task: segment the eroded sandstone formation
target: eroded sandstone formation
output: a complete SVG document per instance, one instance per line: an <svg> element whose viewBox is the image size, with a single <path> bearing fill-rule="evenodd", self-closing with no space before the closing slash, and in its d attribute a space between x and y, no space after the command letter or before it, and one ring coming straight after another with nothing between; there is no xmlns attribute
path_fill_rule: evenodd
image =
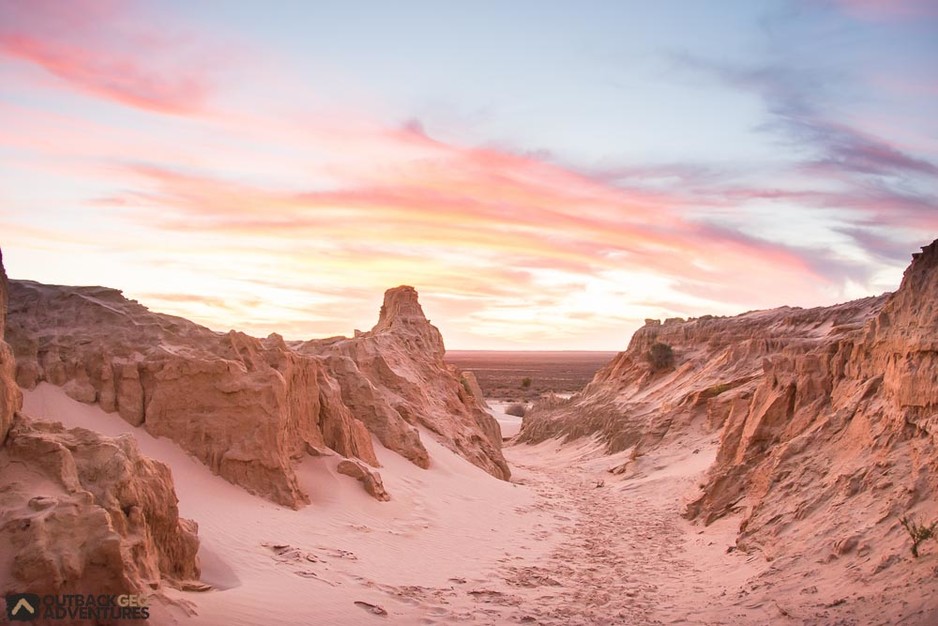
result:
<svg viewBox="0 0 938 626"><path fill-rule="evenodd" d="M0 441L0 549L0 592L23 592L42 594L85 592L92 589L99 594L145 593L166 583L178 585L199 577L196 523L179 518L170 471L166 466L141 456L132 437L107 438L83 429L66 430L59 424L34 423L19 413L21 396L14 381L12 350L0 340L0 421L3 431ZM0 338L4 329L7 283L0 256Z"/></svg>
<svg viewBox="0 0 938 626"><path fill-rule="evenodd" d="M906 539L898 521L901 515L921 513L926 519L938 518L938 247L937 241L916 255L896 293L825 308L764 310L730 318L650 321L634 335L629 347L598 373L589 386L569 400L543 403L525 417L520 439L531 442L557 437L600 436L610 452L632 449L632 461L615 469L626 473L641 457L664 445L690 441L700 446L717 436L720 444L704 485L687 506L686 515L709 523L730 513L740 513L739 548L759 550L771 559L783 557L795 549L831 561L849 556L859 559L848 566L858 575L873 575L898 562ZM655 342L671 345L675 358L673 366L655 369L646 356Z"/></svg>
<svg viewBox="0 0 938 626"><path fill-rule="evenodd" d="M390 500L390 496L385 489L380 474L371 469L359 461L347 459L338 462L337 469L338 473L349 476L361 482L366 492L379 501L386 501Z"/></svg>
<svg viewBox="0 0 938 626"><path fill-rule="evenodd" d="M169 469L163 464L141 456L132 437L107 438L83 429L66 430L61 425L32 422L18 416L0 455L0 491L4 494L0 513L0 544L9 547L4 552L11 583L32 593L49 594L92 589L103 594L142 593L159 587L161 583L177 584L199 578L197 525L178 516L177 501Z"/></svg>
<svg viewBox="0 0 938 626"><path fill-rule="evenodd" d="M765 311L756 311L733 317L704 317L688 320L671 319L662 323L651 319L633 335L628 348L600 370L585 389L568 400L554 400L535 406L524 419L520 437L521 441L534 442L558 436L572 439L597 434L606 442L608 452L612 453L632 448L636 456L656 446L669 435L680 435L692 424L703 424L708 431L717 432L731 418L747 410L752 397L763 378L766 359L786 351L801 352L858 329L884 302L884 297L865 299L831 307L804 309L786 307ZM674 365L658 370L648 361L649 350L656 342L670 346L674 355Z"/></svg>
<svg viewBox="0 0 938 626"><path fill-rule="evenodd" d="M21 392L14 381L16 366L12 349L3 339L6 322L6 316L8 296L8 280L3 266L2 251L0 251L0 446L3 443L12 424L14 413L20 409L22 402Z"/></svg>
<svg viewBox="0 0 938 626"><path fill-rule="evenodd" d="M288 344L276 333L262 340L238 332L218 333L180 318L154 313L110 288L48 286L29 281L12 281L8 339L16 352L18 384L30 390L43 380L62 387L75 400L96 404L155 435L169 437L231 483L294 509L309 502L308 496L299 486L293 465L305 455L329 449L377 468L372 433L385 446L424 468L431 463L417 427L427 428L443 443L499 478L509 477L501 452L498 425L459 383L458 374L442 363L443 338L424 316L412 287L388 290L377 326L352 338Z"/></svg>
<svg viewBox="0 0 938 626"><path fill-rule="evenodd" d="M481 395L473 391L468 378L456 368L444 362L445 349L440 331L426 319L413 288L402 286L386 292L378 323L370 332L358 333L353 338L306 343L298 347L298 352L323 355L340 384L344 400L375 434L385 447L396 451L422 467L428 467L429 458L412 426L419 425L434 433L442 443L498 478L507 479L511 474L501 452L501 432L498 423L485 409Z"/></svg>
<svg viewBox="0 0 938 626"><path fill-rule="evenodd" d="M938 516L938 350L938 241L917 253L900 286L862 327L833 337L812 349L782 351L766 361L763 376L746 411L728 423L722 434L718 456L702 495L687 511L710 521L740 506L746 507L739 542L742 547L757 547L771 557L783 553L788 540L814 542L820 534L837 553L874 553L903 536L897 519L910 513ZM848 511L863 511L865 519L861 527Z"/></svg>

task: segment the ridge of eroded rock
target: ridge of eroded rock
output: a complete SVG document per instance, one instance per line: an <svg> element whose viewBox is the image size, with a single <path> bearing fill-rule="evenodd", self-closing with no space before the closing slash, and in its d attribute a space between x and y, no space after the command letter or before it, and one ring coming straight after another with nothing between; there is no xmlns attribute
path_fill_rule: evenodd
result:
<svg viewBox="0 0 938 626"><path fill-rule="evenodd" d="M101 594L147 593L165 583L176 584L199 577L197 525L179 517L170 469L141 455L132 437L107 438L83 429L66 430L59 424L34 423L18 413L22 399L14 380L13 351L0 339L0 494L0 545L7 547L0 555L0 591L48 594L87 592L90 588ZM0 337L3 337L8 285L0 256Z"/></svg>
<svg viewBox="0 0 938 626"><path fill-rule="evenodd" d="M499 478L509 477L494 422L477 401L460 395L458 377L443 362L444 347L439 331L425 319L413 287L389 289L376 329L352 337L288 344L276 334L261 340L238 332L218 333L181 318L154 313L115 290L98 287L51 286L29 281L11 281L10 339L17 356L17 382L27 390L44 381L63 387L74 400L96 404L155 435L168 437L227 480L275 502L295 508L310 502L307 494L300 488L293 465L310 451L325 448L378 467L371 436L421 467L429 467L429 456L420 439L419 425L434 433L441 442Z"/></svg>

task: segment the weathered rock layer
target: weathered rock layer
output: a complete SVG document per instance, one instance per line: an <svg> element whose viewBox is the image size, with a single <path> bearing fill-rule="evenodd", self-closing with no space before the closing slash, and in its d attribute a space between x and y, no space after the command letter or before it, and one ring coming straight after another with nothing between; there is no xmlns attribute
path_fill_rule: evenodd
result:
<svg viewBox="0 0 938 626"><path fill-rule="evenodd" d="M747 410L753 394L765 375L766 358L788 351L798 353L823 344L835 337L859 330L863 324L885 301L884 297L860 300L836 306L807 309L788 308L752 312L730 318L708 316L691 320L669 319L662 323L651 319L633 335L629 347L598 372L586 388L568 400L555 400L538 405L525 417L520 437L522 441L534 442L558 436L573 438L594 435L602 437L611 453L633 448L636 456L658 445L667 435L681 435L691 423L703 422L708 430L716 432L733 416ZM674 353L673 364L658 369L649 361L649 350L655 344L668 345Z"/></svg>
<svg viewBox="0 0 938 626"><path fill-rule="evenodd" d="M501 432L497 421L485 410L482 397L472 390L471 384L461 384L466 375L444 361L445 349L440 331L425 318L413 287L400 287L386 292L379 320L372 332L358 333L354 338L305 343L297 347L299 353L323 355L340 384L343 399L385 446L400 453L422 467L428 464L427 453L411 426L418 425L434 433L442 443L496 477L508 479L510 471L501 453Z"/></svg>
<svg viewBox="0 0 938 626"><path fill-rule="evenodd" d="M769 556L783 554L788 541L812 543L821 536L836 553L856 551L874 554L879 547L902 538L898 518L911 512L938 515L935 503L938 492L938 317L938 241L916 255L899 288L861 327L806 350L784 350L766 361L763 376L745 413L728 422L722 433L718 456L701 497L689 507L688 514L712 520L742 506L745 512L739 541L743 547L757 547ZM869 516L862 527L850 510Z"/></svg>
<svg viewBox="0 0 938 626"><path fill-rule="evenodd" d="M3 505L0 511L0 543L10 548L2 552L9 562L2 565L18 588L41 594L93 590L97 593L142 593L159 587L164 581L174 584L199 578L197 525L178 516L177 501L169 469L164 465L141 456L132 437L106 438L84 429L67 430L56 424L48 424L17 417L5 446L0 451L0 490L3 494Z"/></svg>
<svg viewBox="0 0 938 626"><path fill-rule="evenodd" d="M633 460L652 453L660 445L719 437L719 447L705 483L687 507L687 516L710 522L731 513L741 513L739 547L760 550L769 558L783 557L795 548L834 559L857 554L870 576L896 562L895 551L905 540L897 519L907 513L938 517L938 297L938 241L916 255L896 293L821 309L781 309L749 313L733 318L651 321L634 335L629 348L598 373L589 386L569 400L542 404L526 416L520 438L532 442L554 437L600 436L610 452L631 449ZM654 343L665 343L673 349L674 364L656 368L647 357Z"/></svg>
<svg viewBox="0 0 938 626"><path fill-rule="evenodd" d="M498 427L474 398L460 392L459 378L442 363L443 343L438 330L427 322L412 287L388 290L378 323L372 331L352 337L287 345L277 334L260 340L238 332L217 333L183 319L154 313L114 289L52 286L26 281L12 281L8 336L16 355L18 384L30 390L43 380L61 387L75 400L96 404L155 435L170 438L221 476L251 492L294 508L310 502L307 494L300 488L293 466L302 456L330 450L378 467L371 434L385 446L424 468L431 463L417 427L430 429L445 444L499 478L508 478L508 469L501 454Z"/></svg>
<svg viewBox="0 0 938 626"><path fill-rule="evenodd" d="M107 438L83 429L66 430L57 424L33 423L19 413L22 398L15 383L12 350L0 340L0 543L0 592L29 592L41 595L94 591L99 594L141 593L160 587L165 581L175 585L199 576L196 524L178 517L177 501L168 467L141 456L132 437ZM0 338L4 329L7 283L0 256Z"/></svg>
<svg viewBox="0 0 938 626"><path fill-rule="evenodd" d="M22 397L19 389L14 381L16 366L13 351L3 339L6 326L6 317L8 298L8 280L3 266L2 251L0 251L0 446L3 443L12 424L14 413L19 410L22 404Z"/></svg>

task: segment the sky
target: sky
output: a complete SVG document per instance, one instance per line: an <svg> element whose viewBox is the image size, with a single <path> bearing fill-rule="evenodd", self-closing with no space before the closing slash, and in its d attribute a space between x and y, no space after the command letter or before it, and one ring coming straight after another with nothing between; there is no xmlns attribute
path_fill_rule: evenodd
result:
<svg viewBox="0 0 938 626"><path fill-rule="evenodd" d="M938 3L929 0L525 1L254 1L0 0L0 244L9 276L51 283L111 286L157 311L181 315L212 328L299 339L348 334L374 325L384 289L403 284L415 285L428 318L441 329L449 349L554 349L621 350L645 318L727 315L768 307L826 305L895 289L912 252L938 237Z"/></svg>

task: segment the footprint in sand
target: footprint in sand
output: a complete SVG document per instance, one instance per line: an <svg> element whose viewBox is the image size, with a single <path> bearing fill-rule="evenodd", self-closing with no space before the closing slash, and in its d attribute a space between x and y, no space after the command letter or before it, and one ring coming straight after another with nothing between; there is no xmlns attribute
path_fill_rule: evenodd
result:
<svg viewBox="0 0 938 626"><path fill-rule="evenodd" d="M381 606L362 601L356 601L353 603L357 606L374 615L386 617L388 615L387 611L383 608Z"/></svg>

